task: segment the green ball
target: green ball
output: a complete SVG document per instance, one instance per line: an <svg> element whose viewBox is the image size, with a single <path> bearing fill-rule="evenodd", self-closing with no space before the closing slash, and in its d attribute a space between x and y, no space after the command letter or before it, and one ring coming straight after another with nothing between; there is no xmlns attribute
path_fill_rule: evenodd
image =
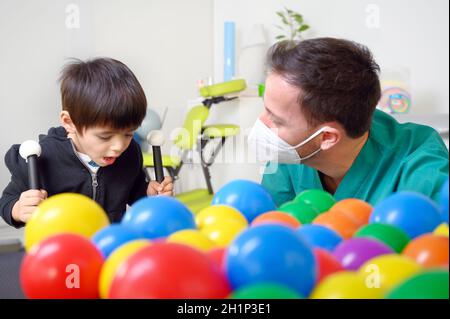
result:
<svg viewBox="0 0 450 319"><path fill-rule="evenodd" d="M361 228L355 233L354 237L367 237L376 239L381 241L393 249L396 253L401 253L410 240L407 234L402 230L398 228L391 225L376 223L372 223L374 224L369 224Z"/></svg>
<svg viewBox="0 0 450 319"><path fill-rule="evenodd" d="M316 208L319 214L328 211L336 202L333 196L327 192L319 189L309 189L311 190L306 190L302 192L295 197L294 202L302 202L315 208Z"/></svg>
<svg viewBox="0 0 450 319"><path fill-rule="evenodd" d="M313 207L304 203L300 202L288 202L279 207L278 211L284 212L294 217L303 225L311 223L318 215L318 211Z"/></svg>
<svg viewBox="0 0 450 319"><path fill-rule="evenodd" d="M387 295L387 298L392 299L449 299L449 272L442 270L436 270L421 273L412 277L395 288Z"/></svg>
<svg viewBox="0 0 450 319"><path fill-rule="evenodd" d="M272 283L258 283L244 286L234 291L229 297L233 299L301 299L302 297L298 293L291 289L283 285Z"/></svg>

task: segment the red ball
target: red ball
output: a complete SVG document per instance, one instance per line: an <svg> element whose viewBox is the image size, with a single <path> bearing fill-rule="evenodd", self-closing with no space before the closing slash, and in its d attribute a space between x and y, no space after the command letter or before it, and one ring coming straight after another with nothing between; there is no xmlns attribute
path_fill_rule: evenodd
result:
<svg viewBox="0 0 450 319"><path fill-rule="evenodd" d="M218 268L222 270L224 266L223 264L225 255L226 248L215 248L211 250L207 253L207 254L211 260L215 263Z"/></svg>
<svg viewBox="0 0 450 319"><path fill-rule="evenodd" d="M336 258L327 251L319 248L316 248L313 250L315 255L318 272L317 275L317 283L318 283L328 276L334 273L345 270L343 266L339 262Z"/></svg>
<svg viewBox="0 0 450 319"><path fill-rule="evenodd" d="M20 271L20 277L21 285L25 295L29 298L61 299L74 298L99 298L98 286L98 282L103 260L102 254L98 250L93 243L84 237L74 234L59 234L48 238L33 247L23 258Z"/></svg>
<svg viewBox="0 0 450 319"><path fill-rule="evenodd" d="M209 257L205 253L185 245L174 243L158 243L142 249L132 256L122 264L111 285L109 298L125 298L140 299L144 298L179 299L194 298L198 299L217 298L225 298L230 292L229 284L225 276Z"/></svg>

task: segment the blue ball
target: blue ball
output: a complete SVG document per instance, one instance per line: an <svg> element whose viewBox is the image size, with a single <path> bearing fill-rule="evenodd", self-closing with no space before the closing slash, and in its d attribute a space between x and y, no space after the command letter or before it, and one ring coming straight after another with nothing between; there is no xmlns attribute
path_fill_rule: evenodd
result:
<svg viewBox="0 0 450 319"><path fill-rule="evenodd" d="M388 197L376 205L370 218L370 223L379 223L392 225L401 229L412 239L413 239L423 234L431 232L443 221L439 211L439 207L430 199L422 194L406 191L402 191Z"/></svg>
<svg viewBox="0 0 450 319"><path fill-rule="evenodd" d="M186 229L196 229L194 217L190 210L183 204L175 198L167 196L153 196L143 198L134 203L125 214L122 221L122 225L134 230L139 233L142 237L150 239L165 237L179 230Z"/></svg>
<svg viewBox="0 0 450 319"><path fill-rule="evenodd" d="M259 184L248 180L235 180L223 186L214 196L212 202L213 205L221 204L231 206L235 208L245 216L249 223L251 223L255 217L263 213L275 210L276 206L271 196L265 188Z"/></svg>
<svg viewBox="0 0 450 319"><path fill-rule="evenodd" d="M228 278L234 290L246 285L264 282L271 282L285 285L295 290L304 296L308 296L313 288L316 277L316 268L315 259L311 247L293 230L285 226L273 224L266 224L249 228L243 232L232 242L225 255L225 267Z"/></svg>
<svg viewBox="0 0 450 319"><path fill-rule="evenodd" d="M299 235L303 237L313 248L321 248L332 252L337 245L343 240L336 232L330 229L320 225L310 224L304 225L299 227L296 231Z"/></svg>
<svg viewBox="0 0 450 319"><path fill-rule="evenodd" d="M440 202L441 214L444 222L448 224L449 222L449 179L448 177L446 181L444 184L441 189L440 196Z"/></svg>
<svg viewBox="0 0 450 319"><path fill-rule="evenodd" d="M92 237L92 241L101 252L104 258L108 258L111 253L117 248L123 244L130 241L135 240L141 238L138 234L132 230L127 228L122 225L118 224L113 224L100 230Z"/></svg>

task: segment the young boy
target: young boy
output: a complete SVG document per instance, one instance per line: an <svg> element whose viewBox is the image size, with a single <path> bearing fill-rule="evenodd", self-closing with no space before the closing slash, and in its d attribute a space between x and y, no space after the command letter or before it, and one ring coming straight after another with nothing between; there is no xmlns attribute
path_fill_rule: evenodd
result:
<svg viewBox="0 0 450 319"><path fill-rule="evenodd" d="M147 181L143 166L141 149L133 139L133 131L138 128L146 115L147 103L143 89L130 69L121 62L107 58L99 58L87 62L79 61L69 64L63 69L61 80L62 111L60 115L61 126L49 130L47 135L39 135L39 141L43 154L38 158L40 190L29 190L26 161L19 154L19 145L13 145L5 157L5 162L12 175L11 180L3 192L0 202L0 211L3 218L7 223L17 228L24 226L35 210L38 204L48 197L59 193L72 192L83 194L92 198L104 208L111 222L119 222L125 212L127 204L131 205L137 200L146 195L172 195L173 185L169 176L161 183Z"/></svg>

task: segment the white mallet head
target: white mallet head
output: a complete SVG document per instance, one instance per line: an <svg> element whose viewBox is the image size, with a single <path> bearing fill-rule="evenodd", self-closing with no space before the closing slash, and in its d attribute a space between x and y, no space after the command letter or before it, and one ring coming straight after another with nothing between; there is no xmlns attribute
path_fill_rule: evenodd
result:
<svg viewBox="0 0 450 319"><path fill-rule="evenodd" d="M36 155L38 158L41 154L41 147L39 143L33 140L27 140L20 145L19 152L20 156L26 160L27 160L29 156Z"/></svg>
<svg viewBox="0 0 450 319"><path fill-rule="evenodd" d="M164 135L162 131L158 130L152 130L147 136L147 140L150 145L155 146L162 146L164 143Z"/></svg>

